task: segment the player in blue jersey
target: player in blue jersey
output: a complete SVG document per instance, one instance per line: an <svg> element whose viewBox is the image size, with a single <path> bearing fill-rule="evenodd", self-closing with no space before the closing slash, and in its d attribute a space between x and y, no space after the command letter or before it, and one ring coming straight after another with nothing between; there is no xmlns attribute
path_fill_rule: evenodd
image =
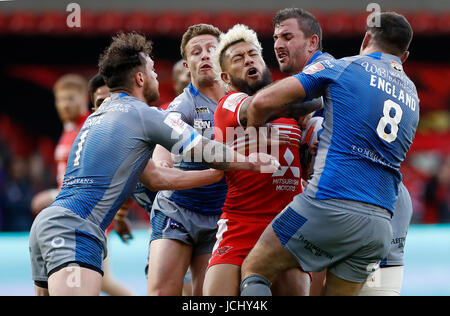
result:
<svg viewBox="0 0 450 316"><path fill-rule="evenodd" d="M357 295L369 275L376 270L381 261L388 254L392 235L390 220L397 197L401 176L399 169L413 140L419 119L419 103L416 88L403 71L402 64L408 56L408 47L412 37L412 29L404 17L395 13L381 13L379 27L368 27L361 48L360 55L338 60L325 60L311 64L296 76L287 78L261 91L255 96L249 109L249 126L261 126L274 113L278 111L291 101L309 99L320 95L324 96L325 117L316 160L314 174L305 192L297 197L268 227L244 263L243 268L241 290L241 295L270 295L270 283L279 273L300 263L305 271L319 271L328 268L325 295Z"/></svg>
<svg viewBox="0 0 450 316"><path fill-rule="evenodd" d="M148 295L180 295L184 276L189 266L192 273L193 295L202 295L203 280L215 241L217 226L227 191L225 179L212 185L188 190L159 192L154 203L151 218L153 229L149 262ZM181 119L201 133L207 138L213 138L214 116L218 100L225 95L224 87L217 81L212 65L211 52L217 45L221 31L212 25L204 24L197 24L189 27L182 37L181 52L185 67L190 68L191 82L178 97L173 100L167 110L181 113ZM197 170L205 168L200 164L178 159L174 162L174 167L184 170ZM156 161L167 161L171 164L172 157L158 145L152 158Z"/></svg>
<svg viewBox="0 0 450 316"><path fill-rule="evenodd" d="M131 195L139 180L150 188L159 188L151 174L153 161L149 160L156 144L160 144L169 150L184 155L192 155L198 151L203 152L204 146L211 146L222 155L214 155L207 160L202 156L205 164L219 169L268 170L274 170L280 165L270 156L243 157L223 145L201 137L196 131L182 121L177 113L169 113L147 106L159 97L157 75L154 70L154 63L150 56L152 45L145 37L136 33L121 34L115 37L100 59L99 64L101 73L112 94L86 121L75 141L70 154L62 188L55 201L37 216L30 231L30 254L33 278L37 295L96 295L100 293L102 274L102 262L107 253L105 232L119 208ZM164 181L164 177L157 177L160 181Z"/></svg>
<svg viewBox="0 0 450 316"><path fill-rule="evenodd" d="M274 48L281 71L287 75L294 75L313 62L318 62L325 59L335 59L331 55L321 52L321 43L322 33L320 25L316 18L305 10L297 8L286 8L277 12L273 19L274 35ZM376 277L371 277L364 287L363 294L368 295L399 295L402 283L404 246L408 228L412 214L412 207L407 189L401 184L399 190L399 197L395 205L395 212L391 222L393 233L391 249L386 259L381 262L380 266L381 270L376 272ZM311 289L312 295L319 295L322 291L322 285L326 271L318 273L313 273L313 281ZM300 156L305 165L312 165L310 150L314 150L316 145L312 144L313 149L305 144L300 148L305 149ZM321 130L321 126L310 125L313 129L304 131L306 138L311 138ZM313 121L323 120L323 109L315 112ZM308 179L312 174L305 173ZM308 166L311 171L313 166Z"/></svg>

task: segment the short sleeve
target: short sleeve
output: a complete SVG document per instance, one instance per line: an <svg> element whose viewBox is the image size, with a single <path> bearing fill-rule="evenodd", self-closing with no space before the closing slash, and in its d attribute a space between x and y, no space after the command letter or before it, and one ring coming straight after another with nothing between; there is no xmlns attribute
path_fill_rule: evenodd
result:
<svg viewBox="0 0 450 316"><path fill-rule="evenodd" d="M183 121L180 113L176 112L158 111L154 109L148 108L148 111L143 111L142 115L144 132L147 138L147 141L155 144L159 144L166 148L167 150L176 155L184 155L199 142L202 140L202 136L193 128Z"/></svg>
<svg viewBox="0 0 450 316"><path fill-rule="evenodd" d="M194 114L195 110L194 107L194 103L189 100L186 96L187 95L182 94L176 98L171 102L167 108L167 111L172 112L177 112L181 114L181 117L183 121L192 126L193 126L194 122Z"/></svg>
<svg viewBox="0 0 450 316"><path fill-rule="evenodd" d="M214 122L216 130L215 135L215 139L218 141L225 142L226 128L231 127L242 126L239 120L239 115L241 106L245 100L250 96L244 93L234 93L226 96L221 100L219 102L220 105L217 109L214 116Z"/></svg>
<svg viewBox="0 0 450 316"><path fill-rule="evenodd" d="M317 62L306 67L303 71L296 75L293 76L298 79L301 83L306 93L306 97L305 100L310 100L320 96L324 88L331 83L336 81L339 77L343 70L341 65L335 60L326 60Z"/></svg>

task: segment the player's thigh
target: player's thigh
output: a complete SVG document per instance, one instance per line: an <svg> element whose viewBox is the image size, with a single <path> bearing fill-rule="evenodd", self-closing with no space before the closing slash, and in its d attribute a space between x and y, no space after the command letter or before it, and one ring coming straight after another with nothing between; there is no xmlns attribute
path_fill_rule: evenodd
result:
<svg viewBox="0 0 450 316"><path fill-rule="evenodd" d="M327 271L326 269L320 272L312 272L312 280L310 290L310 296L323 296L324 294L324 288L326 280L326 275Z"/></svg>
<svg viewBox="0 0 450 316"><path fill-rule="evenodd" d="M242 280L251 274L259 274L265 276L269 281L273 282L277 275L282 272L292 268L298 267L298 263L294 256L285 249L276 235L270 223L261 236L256 244L242 264L241 278Z"/></svg>
<svg viewBox="0 0 450 316"><path fill-rule="evenodd" d="M102 275L97 271L87 268L76 265L78 264L74 264L63 268L51 274L48 280L48 288L50 296L99 296L101 291Z"/></svg>
<svg viewBox="0 0 450 316"><path fill-rule="evenodd" d="M217 264L208 268L205 278L203 289L203 294L206 296L239 296L240 274L241 271L240 266L232 264Z"/></svg>
<svg viewBox="0 0 450 316"><path fill-rule="evenodd" d="M151 242L150 251L148 273L148 289L149 295L180 295L184 277L190 262L192 253L192 247L180 241L172 239L156 239Z"/></svg>
<svg viewBox="0 0 450 316"><path fill-rule="evenodd" d="M192 287L194 296L199 296L203 295L203 285L208 264L209 260L211 257L211 253L209 253L193 256L191 262L190 267L192 278Z"/></svg>
<svg viewBox="0 0 450 316"><path fill-rule="evenodd" d="M35 292L35 296L49 296L49 293L48 288L42 287L35 284L34 287Z"/></svg>
<svg viewBox="0 0 450 316"><path fill-rule="evenodd" d="M309 274L303 271L299 267L297 268L290 269L279 274L279 275L274 282L271 288L272 292L274 296L309 296L311 283L311 278Z"/></svg>
<svg viewBox="0 0 450 316"><path fill-rule="evenodd" d="M354 296L358 295L361 289L365 282L358 283L345 280L338 277L329 271L327 271L325 289L325 296Z"/></svg>

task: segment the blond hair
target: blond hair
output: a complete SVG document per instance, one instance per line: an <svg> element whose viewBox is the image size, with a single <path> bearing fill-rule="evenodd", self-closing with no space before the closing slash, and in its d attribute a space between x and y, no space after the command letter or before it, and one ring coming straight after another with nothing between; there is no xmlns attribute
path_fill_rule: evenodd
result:
<svg viewBox="0 0 450 316"><path fill-rule="evenodd" d="M208 24L197 24L189 27L182 37L181 45L180 49L183 60L187 60L186 47L187 43L193 38L202 35L211 35L217 38L218 41L222 33L218 28L212 25Z"/></svg>
<svg viewBox="0 0 450 316"><path fill-rule="evenodd" d="M213 67L215 73L218 78L220 78L220 73L223 72L223 57L226 50L231 46L237 43L241 42L245 42L249 43L253 45L257 48L260 53L262 53L262 48L261 44L258 39L256 32L245 25L241 24L236 24L225 33L220 36L219 44L214 51L212 55L212 59Z"/></svg>

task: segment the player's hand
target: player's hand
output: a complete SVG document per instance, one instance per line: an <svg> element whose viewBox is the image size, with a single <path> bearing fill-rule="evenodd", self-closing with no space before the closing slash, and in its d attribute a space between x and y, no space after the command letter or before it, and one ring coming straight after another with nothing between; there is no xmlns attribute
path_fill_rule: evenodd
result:
<svg viewBox="0 0 450 316"><path fill-rule="evenodd" d="M300 127L303 132L306 128L308 123L312 116L312 113L309 114L304 116L300 116L297 120Z"/></svg>
<svg viewBox="0 0 450 316"><path fill-rule="evenodd" d="M267 124L267 135L263 134L265 133L260 134L260 141L259 139L260 146L267 146L264 148L269 148L272 146L278 146L289 145L290 143L290 138L289 136L285 134L280 134L279 129L269 124Z"/></svg>
<svg viewBox="0 0 450 316"><path fill-rule="evenodd" d="M163 161L158 161L157 164L158 166L166 168L170 168L173 166L170 164L171 163L165 160L161 160Z"/></svg>
<svg viewBox="0 0 450 316"><path fill-rule="evenodd" d="M308 183L308 181L307 181L302 178L301 181L302 191L305 191L307 187Z"/></svg>
<svg viewBox="0 0 450 316"><path fill-rule="evenodd" d="M252 171L263 173L273 173L277 171L281 168L279 161L273 156L263 153L252 153L248 156L249 160L249 161L252 165Z"/></svg>
<svg viewBox="0 0 450 316"><path fill-rule="evenodd" d="M49 206L55 199L58 193L58 190L54 189L50 189L41 192L34 196L31 203L31 208L33 215L37 215L39 213L45 208Z"/></svg>
<svg viewBox="0 0 450 316"><path fill-rule="evenodd" d="M114 229L124 243L126 243L131 239L133 239L133 236L131 232L129 220L125 217L120 217L116 216L113 221L113 225Z"/></svg>

